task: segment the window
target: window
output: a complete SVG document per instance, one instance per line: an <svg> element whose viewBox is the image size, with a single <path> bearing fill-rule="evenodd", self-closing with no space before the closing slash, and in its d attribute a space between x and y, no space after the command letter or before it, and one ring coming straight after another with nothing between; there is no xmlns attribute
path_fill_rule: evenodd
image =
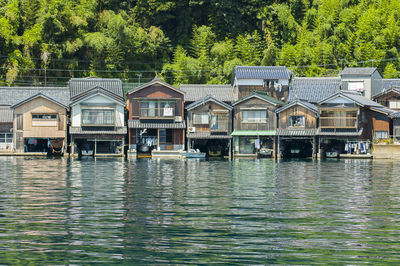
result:
<svg viewBox="0 0 400 266"><path fill-rule="evenodd" d="M277 80L264 80L264 87L269 88L274 88L277 82Z"/></svg>
<svg viewBox="0 0 400 266"><path fill-rule="evenodd" d="M12 143L13 135L14 134L8 133L0 133L0 143Z"/></svg>
<svg viewBox="0 0 400 266"><path fill-rule="evenodd" d="M174 117L175 113L175 102L171 101L144 101L140 102L140 116L143 117L167 117L169 118Z"/></svg>
<svg viewBox="0 0 400 266"><path fill-rule="evenodd" d="M348 90L350 91L354 91L363 92L364 90L364 83L362 82L349 82L348 85Z"/></svg>
<svg viewBox="0 0 400 266"><path fill-rule="evenodd" d="M253 111L242 111L242 115L243 117L242 119L244 123L263 123L267 122L267 111L265 110L259 110L255 111L251 110Z"/></svg>
<svg viewBox="0 0 400 266"><path fill-rule="evenodd" d="M201 114L193 114L193 124L201 125L205 125L209 124L209 115L205 113Z"/></svg>
<svg viewBox="0 0 400 266"><path fill-rule="evenodd" d="M103 110L89 109L86 109L82 110L82 124L85 125L107 125L111 126L114 125L114 110Z"/></svg>
<svg viewBox="0 0 400 266"><path fill-rule="evenodd" d="M39 120L39 119L44 120L52 120L57 119L57 114L32 114L32 119Z"/></svg>
<svg viewBox="0 0 400 266"><path fill-rule="evenodd" d="M388 137L388 132L386 131L376 131L375 136L377 139L387 139Z"/></svg>
<svg viewBox="0 0 400 266"><path fill-rule="evenodd" d="M159 102L159 116L162 117L170 117L174 116L174 112L173 104L172 104L168 102Z"/></svg>
<svg viewBox="0 0 400 266"><path fill-rule="evenodd" d="M389 100L389 108L394 109L400 109L400 101L391 100L390 102Z"/></svg>
<svg viewBox="0 0 400 266"><path fill-rule="evenodd" d="M305 125L305 117L303 116L291 116L289 117L290 127L304 127Z"/></svg>

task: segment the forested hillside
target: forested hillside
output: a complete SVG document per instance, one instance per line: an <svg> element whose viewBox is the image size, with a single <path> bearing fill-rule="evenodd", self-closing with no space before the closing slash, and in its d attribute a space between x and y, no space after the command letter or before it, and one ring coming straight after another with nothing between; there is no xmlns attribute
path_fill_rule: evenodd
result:
<svg viewBox="0 0 400 266"><path fill-rule="evenodd" d="M387 78L399 77L400 63L399 59L400 37L400 1L395 0L221 0L63 0L0 0L0 85L43 85L64 84L69 78L93 76L120 78L127 82L147 82L157 73L169 83L177 85L184 83L229 83L235 65L286 65L298 76L323 76L336 75L343 66L377 66Z"/></svg>

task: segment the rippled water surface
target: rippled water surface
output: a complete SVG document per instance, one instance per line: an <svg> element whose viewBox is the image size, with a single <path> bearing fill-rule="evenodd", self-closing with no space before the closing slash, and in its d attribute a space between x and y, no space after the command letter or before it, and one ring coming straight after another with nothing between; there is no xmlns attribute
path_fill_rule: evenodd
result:
<svg viewBox="0 0 400 266"><path fill-rule="evenodd" d="M163 160L148 159L129 161L118 159L57 160L4 157L0 159L0 263L69 264L111 263L178 264L188 263L279 264L347 263L349 264L400 262L400 162L351 160L347 161L290 161L252 160L229 161Z"/></svg>

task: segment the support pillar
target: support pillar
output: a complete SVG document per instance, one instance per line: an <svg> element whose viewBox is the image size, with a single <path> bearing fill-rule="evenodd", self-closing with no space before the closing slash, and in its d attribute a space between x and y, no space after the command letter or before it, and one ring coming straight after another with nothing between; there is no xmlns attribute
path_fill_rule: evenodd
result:
<svg viewBox="0 0 400 266"><path fill-rule="evenodd" d="M157 148L158 152L160 149L159 134L159 128L157 128Z"/></svg>
<svg viewBox="0 0 400 266"><path fill-rule="evenodd" d="M94 148L94 156L96 156L97 152L97 140L95 137Z"/></svg>
<svg viewBox="0 0 400 266"><path fill-rule="evenodd" d="M277 157L275 158L281 158L280 143L280 136L278 136L277 139Z"/></svg>

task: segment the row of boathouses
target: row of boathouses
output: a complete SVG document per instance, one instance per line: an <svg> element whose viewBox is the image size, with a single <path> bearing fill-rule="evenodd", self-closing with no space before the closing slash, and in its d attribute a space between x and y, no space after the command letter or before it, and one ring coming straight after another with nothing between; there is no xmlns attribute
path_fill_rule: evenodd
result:
<svg viewBox="0 0 400 266"><path fill-rule="evenodd" d="M126 92L120 79L84 78L72 78L66 87L0 87L0 154L40 154L47 153L76 156L183 156L188 150L206 152L208 156L245 157L265 156L278 157L353 156L370 155L374 144L400 136L400 91L400 80L384 79L376 68L345 68L338 77L302 78L294 77L286 67L254 66L237 66L234 71L231 84L221 85L197 84L182 84L177 88L156 78Z"/></svg>

